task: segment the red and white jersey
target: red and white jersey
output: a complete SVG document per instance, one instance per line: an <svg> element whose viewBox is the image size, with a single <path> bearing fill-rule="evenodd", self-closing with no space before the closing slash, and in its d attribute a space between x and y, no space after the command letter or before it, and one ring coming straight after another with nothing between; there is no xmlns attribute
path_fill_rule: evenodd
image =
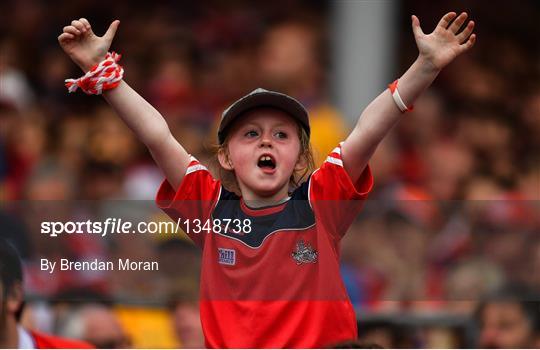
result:
<svg viewBox="0 0 540 350"><path fill-rule="evenodd" d="M193 158L177 192L165 180L157 195L157 204L174 220L183 219L217 220L223 225L226 220L239 220L244 230L234 229L198 233L186 232L203 251L200 304L201 318L207 346L221 348L302 348L323 347L343 341L357 338L357 327L355 313L341 279L339 267L339 242L361 209L364 200L372 187L373 180L369 166L365 169L358 182L354 185L343 167L340 145L331 153L321 167L312 173L308 180L295 190L288 201L278 205L254 209L247 206L240 197L224 189L219 181L214 179L205 167ZM249 220L250 229L245 229L245 220Z"/></svg>

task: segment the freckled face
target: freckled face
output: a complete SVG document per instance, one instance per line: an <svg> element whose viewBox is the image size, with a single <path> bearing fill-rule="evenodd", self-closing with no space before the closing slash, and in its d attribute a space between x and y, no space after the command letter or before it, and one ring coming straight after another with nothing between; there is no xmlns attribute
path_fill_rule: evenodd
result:
<svg viewBox="0 0 540 350"><path fill-rule="evenodd" d="M287 194L289 180L298 162L300 150L300 141L298 135L298 125L287 113L271 108L257 108L249 112L238 121L231 131L228 147L230 160L244 197L244 191L250 191L258 197L271 197L281 193Z"/></svg>

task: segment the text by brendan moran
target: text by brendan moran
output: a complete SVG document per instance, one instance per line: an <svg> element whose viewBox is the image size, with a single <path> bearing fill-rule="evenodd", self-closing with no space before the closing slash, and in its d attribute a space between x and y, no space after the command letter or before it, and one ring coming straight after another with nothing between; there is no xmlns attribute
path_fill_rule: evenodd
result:
<svg viewBox="0 0 540 350"><path fill-rule="evenodd" d="M88 260L72 260L63 258L58 261L54 261L46 259L41 259L40 264L40 269L43 271L47 271L52 274L57 268L61 271L141 271L159 271L159 263L156 261L138 261L127 259L119 259L116 261L109 261L96 259Z"/></svg>

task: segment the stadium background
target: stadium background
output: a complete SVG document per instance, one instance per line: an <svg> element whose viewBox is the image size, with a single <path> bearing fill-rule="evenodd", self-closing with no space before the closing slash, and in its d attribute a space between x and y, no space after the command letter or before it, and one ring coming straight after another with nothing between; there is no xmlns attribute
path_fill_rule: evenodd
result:
<svg viewBox="0 0 540 350"><path fill-rule="evenodd" d="M39 220L49 216L95 218L141 204L145 209L131 211L131 217L161 220L159 212L148 210L161 178L148 153L100 98L67 94L62 80L82 74L61 50L56 40L63 26L80 17L87 17L100 36L114 18L122 21L112 48L122 54L128 82L163 113L176 137L198 159L211 159L210 146L215 140L215 123L222 110L232 101L258 86L284 91L300 99L310 109L314 147L320 159L344 137L365 105L411 64L417 52L410 28L410 14L418 15L425 32L431 31L445 11L467 11L477 24L478 41L474 49L450 65L385 140L370 163L377 183L364 211L343 241L342 272L351 298L358 311L361 339L377 342L386 347L473 347L477 344L474 310L480 298L506 285L520 285L540 293L540 163L539 159L540 107L539 3L532 1L439 1L415 0L393 1L223 1L93 2L24 0L2 2L0 9L0 162L1 234L15 241L24 258L28 304L23 323L44 331L71 336L83 336L79 325L91 314L120 344L128 338L135 347L179 347L178 333L197 338L196 304L200 254L184 239L141 235L134 238L93 239L77 237L54 240L38 233ZM39 271L39 258L66 256L75 258L114 257L158 258L163 268L159 273L66 273L49 276ZM102 306L80 307L98 301Z"/></svg>

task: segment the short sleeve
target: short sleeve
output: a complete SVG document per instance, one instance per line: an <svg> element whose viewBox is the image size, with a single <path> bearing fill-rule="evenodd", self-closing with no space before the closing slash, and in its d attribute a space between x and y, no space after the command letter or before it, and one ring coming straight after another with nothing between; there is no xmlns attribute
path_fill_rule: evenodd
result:
<svg viewBox="0 0 540 350"><path fill-rule="evenodd" d="M341 156L341 143L328 156L320 168L315 171L311 176L309 180L308 198L311 206L315 213L319 223L325 225L328 232L339 240L345 233L361 210L365 200L373 186L373 177L368 164L357 181L354 184L344 168Z"/></svg>
<svg viewBox="0 0 540 350"><path fill-rule="evenodd" d="M182 223L187 219L191 221L197 219L204 221L210 218L213 210L219 198L221 190L221 185L220 181L214 179L206 167L199 162L196 158L192 157L184 177L176 192L166 179L162 183L156 195L156 202L159 208L163 210L173 221ZM194 243L202 247L204 243L205 233L200 233L196 234L188 232L182 224L181 226Z"/></svg>

